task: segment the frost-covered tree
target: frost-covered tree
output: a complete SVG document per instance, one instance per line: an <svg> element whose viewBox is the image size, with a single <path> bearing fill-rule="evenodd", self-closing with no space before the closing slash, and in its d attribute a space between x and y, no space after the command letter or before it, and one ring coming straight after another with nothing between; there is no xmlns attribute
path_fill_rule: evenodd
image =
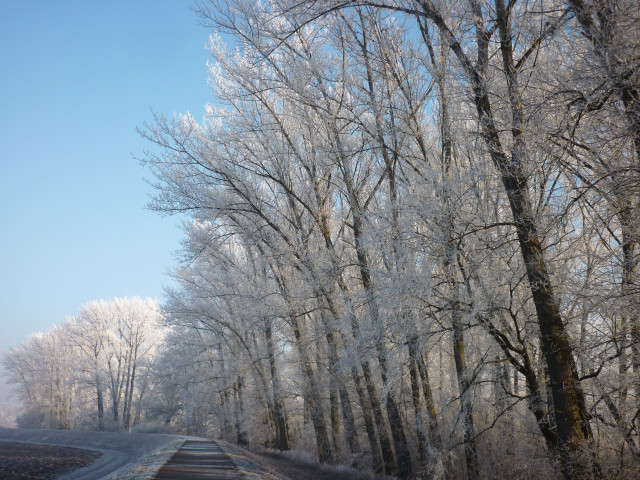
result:
<svg viewBox="0 0 640 480"><path fill-rule="evenodd" d="M149 368L155 347L163 334L160 324L160 314L156 301L134 297L90 302L80 307L77 316L68 318L61 326L55 326L48 332L35 334L22 344L13 347L2 357L11 381L16 385L27 412L21 421L23 425L66 429L91 427L130 430L134 423L139 423L147 387L139 382ZM110 405L111 417L107 415Z"/></svg>
<svg viewBox="0 0 640 480"><path fill-rule="evenodd" d="M632 6L624 1L600 10L593 3L392 1L274 2L197 2L202 21L218 31L211 37L211 84L216 100L201 123L190 116L161 117L141 133L161 148L144 159L159 181L151 207L161 212L188 214L183 261L176 274L180 284L165 306L173 332L203 349L193 373L205 376L214 407L205 418L213 432L244 438L242 418L263 416L269 427L259 441L285 449L292 445L314 450L322 462L349 462L400 478L439 477L490 478L496 465L515 473L525 463L542 478L557 474L573 480L631 471L637 463L637 403L635 270L637 266L634 223L637 151L634 145L635 45L626 34L637 27ZM620 50L602 33L606 30L620 36Z"/></svg>
<svg viewBox="0 0 640 480"><path fill-rule="evenodd" d="M44 428L69 429L75 427L74 406L78 390L77 373L73 360L78 354L67 341L68 324L61 327L55 326L50 332L33 334L22 345L13 347L3 356L3 363L8 373L10 383L16 385L20 397L26 410L18 420L19 424L34 428Z"/></svg>

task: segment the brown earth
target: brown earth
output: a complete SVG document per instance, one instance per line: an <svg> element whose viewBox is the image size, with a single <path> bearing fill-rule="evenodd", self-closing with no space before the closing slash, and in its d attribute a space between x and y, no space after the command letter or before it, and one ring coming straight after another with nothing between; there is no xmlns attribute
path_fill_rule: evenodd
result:
<svg viewBox="0 0 640 480"><path fill-rule="evenodd" d="M27 443L0 441L0 478L5 479L38 480L49 480L69 471L82 467L94 461L101 456L101 452L63 446L31 444Z"/></svg>

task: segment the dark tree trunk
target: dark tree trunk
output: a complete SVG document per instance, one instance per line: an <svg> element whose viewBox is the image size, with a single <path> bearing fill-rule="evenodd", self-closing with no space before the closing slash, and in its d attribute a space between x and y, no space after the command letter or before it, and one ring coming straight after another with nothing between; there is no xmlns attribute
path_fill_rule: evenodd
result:
<svg viewBox="0 0 640 480"><path fill-rule="evenodd" d="M466 364L465 346L462 327L460 325L459 320L454 319L453 334L453 344L454 356L457 378L460 394L460 398L461 414L463 418L464 432L464 447L467 470L467 478L470 480L476 480L479 476L479 466L473 419L473 412L471 396L471 381ZM454 316L456 315L454 306Z"/></svg>
<svg viewBox="0 0 640 480"><path fill-rule="evenodd" d="M336 462L341 456L341 433L340 410L338 396L338 391L336 379L330 371L329 382L329 401L330 419L332 442L336 459Z"/></svg>
<svg viewBox="0 0 640 480"><path fill-rule="evenodd" d="M243 396L244 380L242 376L238 376L237 379L234 390L236 408L235 410L235 414L237 438L238 445L245 446L249 444L247 432L244 427L244 401Z"/></svg>
<svg viewBox="0 0 640 480"><path fill-rule="evenodd" d="M419 463L421 467L425 464L427 459L425 427L424 428L421 412L421 398L416 361L414 357L410 355L409 362L409 367L411 390L411 394L414 418L416 425L416 433L419 459Z"/></svg>
<svg viewBox="0 0 640 480"><path fill-rule="evenodd" d="M363 376L367 392L374 416L378 433L384 466L385 473L388 475L394 475L397 470L397 466L392 443L387 430L387 426L385 420L386 416L383 412L378 396L377 389L373 380L369 364L366 361L362 363Z"/></svg>
<svg viewBox="0 0 640 480"><path fill-rule="evenodd" d="M132 408L133 392L135 384L136 367L138 366L134 363L132 367L131 375L129 385L128 395L126 404L126 408L124 416L124 429L130 432L131 426L131 412Z"/></svg>
<svg viewBox="0 0 640 480"><path fill-rule="evenodd" d="M428 415L429 417L429 424L431 435L431 440L433 443L434 448L438 450L442 448L442 441L437 419L436 411L427 368L422 355L418 354L416 356L416 361L422 384L422 388Z"/></svg>
<svg viewBox="0 0 640 480"><path fill-rule="evenodd" d="M373 408L362 385L362 378L359 373L357 367L352 366L352 375L361 407L366 430L372 455L373 469L375 473L383 473L385 461L383 459L379 441L375 431L375 421Z"/></svg>
<svg viewBox="0 0 640 480"><path fill-rule="evenodd" d="M98 430L104 430L104 402L101 382L98 373L96 372L95 380L96 382L97 407L98 423Z"/></svg>
<svg viewBox="0 0 640 480"><path fill-rule="evenodd" d="M388 392L386 399L386 409L396 454L397 468L396 475L400 480L411 477L412 468L408 445L399 410L392 393ZM372 290L373 288L367 256L361 245L362 224L361 213L356 200L352 196L353 220L353 229L356 252L362 285L367 293L370 316L370 320L376 329L382 327L377 324L380 320L378 311ZM376 342L377 357L384 389L388 384L388 373L385 349L381 342ZM368 384L367 373L365 372L365 379ZM383 456L384 454L384 443L383 445Z"/></svg>
<svg viewBox="0 0 640 480"><path fill-rule="evenodd" d="M332 427L336 456L339 452L337 446L339 442L340 423L338 418L334 419L333 416L339 416L339 406L341 407L342 413L345 423L345 436L351 453L355 455L359 452L360 448L358 443L357 432L354 416L345 383L338 366L338 349L336 333L330 329L328 322L324 321L324 327L327 331L326 336L330 366L329 370L331 390L331 395L339 398L332 398L331 405Z"/></svg>
<svg viewBox="0 0 640 480"><path fill-rule="evenodd" d="M329 439L329 434L326 423L319 390L314 372L302 342L302 336L297 318L293 315L290 319L293 328L296 346L302 363L303 372L305 376L307 388L307 393L305 399L309 407L309 411L314 428L319 458L321 463L334 463L335 460L334 455Z"/></svg>
<svg viewBox="0 0 640 480"><path fill-rule="evenodd" d="M277 449L285 451L290 449L288 425L284 405L281 396L281 391L280 384L275 357L275 347L273 341L271 321L267 321L266 331L266 335L268 355L272 385L272 404L275 430L275 444Z"/></svg>

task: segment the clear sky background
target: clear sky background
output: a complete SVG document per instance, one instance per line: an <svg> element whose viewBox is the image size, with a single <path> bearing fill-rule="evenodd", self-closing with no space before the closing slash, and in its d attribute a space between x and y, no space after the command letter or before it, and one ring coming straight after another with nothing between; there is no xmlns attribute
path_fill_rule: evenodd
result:
<svg viewBox="0 0 640 480"><path fill-rule="evenodd" d="M144 181L152 177L133 157L152 147L137 134L135 129L151 119L150 109L169 115L188 111L201 119L205 104L212 99L207 84L207 53L204 47L211 32L200 25L189 0L0 0L0 352L25 340L32 332L45 331L75 314L79 306L91 300L119 296L148 296L163 300L163 286L172 283L166 273L175 263L174 255L182 236L177 217L164 218L144 208L153 189ZM7 389L0 378L0 402L8 400Z"/></svg>

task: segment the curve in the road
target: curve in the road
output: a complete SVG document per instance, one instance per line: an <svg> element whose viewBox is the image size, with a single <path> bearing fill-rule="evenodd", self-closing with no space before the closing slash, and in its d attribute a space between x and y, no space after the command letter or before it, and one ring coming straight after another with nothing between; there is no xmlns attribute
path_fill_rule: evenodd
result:
<svg viewBox="0 0 640 480"><path fill-rule="evenodd" d="M239 480L243 477L229 456L223 452L217 443L211 441L187 440L174 456L161 468L155 477L155 480Z"/></svg>

